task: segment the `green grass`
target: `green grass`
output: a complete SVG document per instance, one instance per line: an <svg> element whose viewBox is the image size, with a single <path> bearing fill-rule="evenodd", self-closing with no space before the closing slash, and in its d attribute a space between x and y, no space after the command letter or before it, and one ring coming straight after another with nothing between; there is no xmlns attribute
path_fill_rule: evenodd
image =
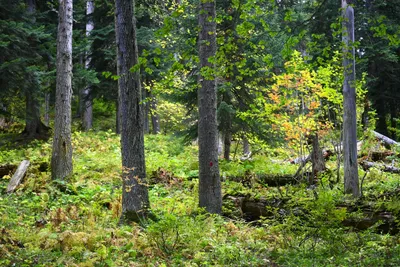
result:
<svg viewBox="0 0 400 267"><path fill-rule="evenodd" d="M158 222L148 221L140 226L136 224L122 226L118 225L121 206L121 162L119 137L111 131L88 132L73 132L73 150L74 173L61 192L56 182L51 181L49 172L40 172L34 163L49 162L51 155L51 141L37 141L18 147L11 143L1 148L0 165L8 163L17 164L24 159L29 159L33 163L22 185L12 195L5 192L10 176L0 178L0 266L400 266L400 236L381 235L372 229L359 232L342 225L343 220L353 215L336 206L346 201L340 185L327 186L329 177L324 178L323 185L313 190L307 189L305 185L294 185L282 187L267 187L256 182L250 187L229 178L253 174L258 175L267 174L272 175L293 174L298 167L266 155L275 153L259 153L250 161L220 161L221 173L226 179L223 183L223 195L240 195L255 199L284 198L286 202L285 207L271 210L271 216L262 218L257 222L245 222L235 203L225 198L223 216L210 215L198 208L197 150L196 146L184 146L180 138L166 135L146 136L146 161L148 178L155 176L160 168L176 179L161 181L148 187L152 210L158 218ZM386 175L374 169L367 177L364 183L366 200L384 207L395 214L399 214L399 196L394 194L378 200L378 196L392 191L399 187L399 175Z"/></svg>

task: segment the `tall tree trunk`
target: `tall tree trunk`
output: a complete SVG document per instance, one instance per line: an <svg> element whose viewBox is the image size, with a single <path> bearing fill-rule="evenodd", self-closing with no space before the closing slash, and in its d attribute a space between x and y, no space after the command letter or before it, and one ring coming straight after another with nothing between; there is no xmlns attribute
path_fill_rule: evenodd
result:
<svg viewBox="0 0 400 267"><path fill-rule="evenodd" d="M116 98L118 98L116 102L116 130L115 128L116 134L120 134L121 132L121 115L122 117L121 113L120 104L119 96Z"/></svg>
<svg viewBox="0 0 400 267"><path fill-rule="evenodd" d="M22 133L32 138L43 137L47 137L49 130L49 128L43 124L40 118L39 102L37 98L37 92L35 92L39 89L39 85L32 79L32 84L31 88L26 90L25 94L26 98L26 107L25 128ZM27 10L28 14L32 17L32 23L35 23L36 20L34 14L36 10L36 5L35 0L27 0Z"/></svg>
<svg viewBox="0 0 400 267"><path fill-rule="evenodd" d="M250 145L248 140L246 136L243 136L243 153L244 155L248 155L250 152Z"/></svg>
<svg viewBox="0 0 400 267"><path fill-rule="evenodd" d="M138 63L138 50L136 38L136 34L134 14L134 5L133 1L115 0L116 9L115 13L116 19L116 34L117 54L118 74L120 78L118 81L119 90L120 108L122 117L121 126L121 141L123 190L122 197L122 211L121 222L139 221L148 214L149 202L146 180L144 145L143 116L143 112L141 90L141 85L138 71L132 73L129 69Z"/></svg>
<svg viewBox="0 0 400 267"><path fill-rule="evenodd" d="M215 64L210 62L210 58L215 56L216 50L216 24L215 20L216 14L215 0L208 1L200 0L199 17L199 26L200 30L199 37L199 47L200 69L199 81L200 85L198 92L199 120L198 125L199 147L199 205L211 213L221 213L222 207L221 185L219 172L218 155L218 138L217 115L217 105L216 82L214 74L210 74L210 70L215 70Z"/></svg>
<svg viewBox="0 0 400 267"><path fill-rule="evenodd" d="M149 134L150 130L149 122L150 104L148 100L148 92L144 85L142 90L143 94L144 108L144 132L145 134Z"/></svg>
<svg viewBox="0 0 400 267"><path fill-rule="evenodd" d="M159 134L160 132L160 122L159 115L157 112L157 100L155 96L153 95L151 95L151 109L150 107L151 118L152 124L153 134Z"/></svg>
<svg viewBox="0 0 400 267"><path fill-rule="evenodd" d="M343 52L344 52L343 64L344 70L344 75L343 94L344 102L343 107L344 111L343 124L343 145L344 167L344 189L345 193L350 193L355 197L359 197L359 182L358 175L357 152L356 113L355 88L355 60L354 37L354 11L352 7L347 4L346 0L342 0L343 16L343 32L342 39L344 46Z"/></svg>
<svg viewBox="0 0 400 267"><path fill-rule="evenodd" d="M45 109L44 118L44 122L46 126L49 126L50 118L49 120L50 104L50 94L51 93L47 92L45 94Z"/></svg>
<svg viewBox="0 0 400 267"><path fill-rule="evenodd" d="M82 92L81 96L83 105L82 106L82 126L84 131L89 131L92 127L92 102L91 87L89 84ZM93 20L91 16L94 11L94 0L87 0L86 13L89 18L86 24L86 36L89 37L91 33L94 28L94 24ZM90 68L91 58L90 51L86 51L85 68L88 69Z"/></svg>
<svg viewBox="0 0 400 267"><path fill-rule="evenodd" d="M71 115L72 81L72 38L73 16L73 0L60 0L58 32L57 39L57 75L55 113L53 146L51 164L51 174L53 179L64 179L70 175L73 169L72 162L71 126Z"/></svg>
<svg viewBox="0 0 400 267"><path fill-rule="evenodd" d="M40 118L39 104L35 95L35 93L30 90L27 90L25 96L26 94L26 109L25 128L22 134L26 134L28 136L33 138L42 137L47 137L49 130L47 126L43 124Z"/></svg>
<svg viewBox="0 0 400 267"><path fill-rule="evenodd" d="M150 124L149 120L150 108L150 103L147 98L148 97L147 90L143 90L143 94L144 92L145 96L143 96L145 102L144 107L144 133L146 134L150 133Z"/></svg>
<svg viewBox="0 0 400 267"><path fill-rule="evenodd" d="M232 135L229 130L231 129L228 129L224 134L224 159L228 161L230 160L231 144Z"/></svg>
<svg viewBox="0 0 400 267"><path fill-rule="evenodd" d="M312 167L312 174L309 180L309 185L314 184L314 179L317 178L318 174L326 169L325 162L325 160L323 156L322 149L320 148L318 135L316 132L316 134L312 136L312 151L311 155Z"/></svg>

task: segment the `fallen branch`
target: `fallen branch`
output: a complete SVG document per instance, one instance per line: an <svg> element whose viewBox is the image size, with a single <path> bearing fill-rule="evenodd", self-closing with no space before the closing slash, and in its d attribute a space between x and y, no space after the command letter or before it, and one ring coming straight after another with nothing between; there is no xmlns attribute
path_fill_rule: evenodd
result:
<svg viewBox="0 0 400 267"><path fill-rule="evenodd" d="M322 150L323 156L326 160L330 158L329 157L335 154L338 149L340 149L341 152L343 150L343 146L341 144L339 147L339 145L335 148L337 149L324 149ZM305 156L302 156L289 161L292 164L303 164L308 162L311 160L311 156L309 155ZM357 144L357 151L360 151L361 149L362 141L358 141Z"/></svg>
<svg viewBox="0 0 400 267"><path fill-rule="evenodd" d="M367 170L372 167L376 167L380 169L380 170L384 172L395 173L400 173L400 168L395 167L390 165L382 164L367 161L363 161L359 164L364 168L362 169Z"/></svg>
<svg viewBox="0 0 400 267"><path fill-rule="evenodd" d="M372 131L375 137L384 143L388 145L399 145L399 143L392 139L375 131Z"/></svg>
<svg viewBox="0 0 400 267"><path fill-rule="evenodd" d="M29 160L23 160L20 164L15 173L11 179L8 185L7 189L7 193L12 193L15 189L21 182L23 177L24 177L27 170L30 164Z"/></svg>

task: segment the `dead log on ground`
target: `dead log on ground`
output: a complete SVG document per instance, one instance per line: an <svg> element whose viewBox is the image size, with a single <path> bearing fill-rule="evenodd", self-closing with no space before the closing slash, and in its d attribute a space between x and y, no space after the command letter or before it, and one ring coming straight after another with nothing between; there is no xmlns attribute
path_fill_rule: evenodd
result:
<svg viewBox="0 0 400 267"><path fill-rule="evenodd" d="M290 206L285 206L288 202L289 198L254 199L246 196L233 196L227 195L223 197L223 201L232 201L244 219L249 222L258 220L262 217L275 217L278 215L283 218L291 214L303 217L306 221L308 211L300 206L296 207ZM337 206L338 209L346 209L348 213L357 213L362 210L363 215L361 218L357 216L353 218L347 218L342 221L342 225L346 227L351 227L360 231L376 226L375 231L384 234L388 233L394 235L399 233L399 227L396 223L397 215L385 210L377 210L369 205L355 205L343 203ZM381 221L381 225L375 225Z"/></svg>
<svg viewBox="0 0 400 267"><path fill-rule="evenodd" d="M302 156L289 161L292 164L303 164L308 162L311 161L311 155L306 155L308 156ZM334 149L323 149L322 151L324 159L327 160L328 160L330 156L334 155L336 150ZM357 151L360 151L361 149L362 141L358 141L357 144ZM342 145L338 146L338 148L341 152L343 149Z"/></svg>
<svg viewBox="0 0 400 267"><path fill-rule="evenodd" d="M281 175L261 174L252 174L254 175L234 176L229 176L225 178L229 180L242 183L245 186L251 188L254 182L258 182L269 186L284 186L290 184L295 184L299 182L299 181L295 179L293 175Z"/></svg>
<svg viewBox="0 0 400 267"><path fill-rule="evenodd" d="M372 167L376 167L380 169L380 170L384 172L395 173L400 173L400 168L395 167L390 165L382 164L367 161L363 161L359 164L364 168L362 169L367 170Z"/></svg>
<svg viewBox="0 0 400 267"><path fill-rule="evenodd" d="M8 185L7 189L7 193L12 193L21 182L30 164L30 161L28 160L23 160L17 169L17 170L11 179Z"/></svg>
<svg viewBox="0 0 400 267"><path fill-rule="evenodd" d="M388 145L399 145L399 143L392 139L375 131L372 131L375 137L384 143Z"/></svg>

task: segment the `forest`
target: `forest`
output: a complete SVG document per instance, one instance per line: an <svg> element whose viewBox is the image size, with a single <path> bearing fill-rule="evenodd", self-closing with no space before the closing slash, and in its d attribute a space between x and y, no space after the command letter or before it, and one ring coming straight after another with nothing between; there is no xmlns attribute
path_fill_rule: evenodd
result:
<svg viewBox="0 0 400 267"><path fill-rule="evenodd" d="M400 0L112 0L0 0L0 266L280 266L400 266L400 101Z"/></svg>

